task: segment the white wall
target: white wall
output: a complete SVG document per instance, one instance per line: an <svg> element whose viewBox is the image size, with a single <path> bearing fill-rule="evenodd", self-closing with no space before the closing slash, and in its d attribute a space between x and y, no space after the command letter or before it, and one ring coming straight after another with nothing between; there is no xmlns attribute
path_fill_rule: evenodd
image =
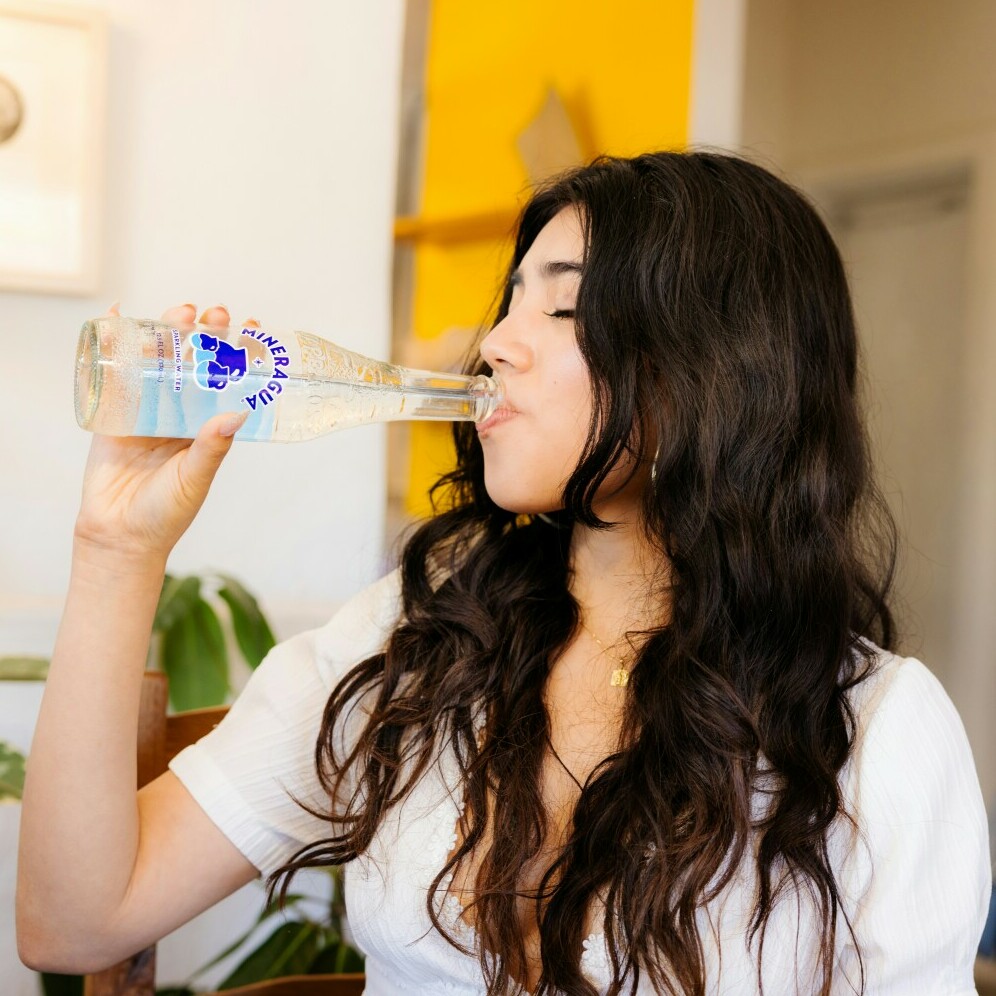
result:
<svg viewBox="0 0 996 996"><path fill-rule="evenodd" d="M214 0L209 4L186 0L96 0L85 5L106 12L109 28L109 101L101 285L93 300L0 292L0 336L5 356L0 418L0 653L50 653L68 579L72 531L90 436L76 427L72 399L73 358L80 323L120 298L123 313L150 317L174 302L226 303L236 320L252 315L278 329L308 329L372 356L386 356L389 342L390 276L403 0L359 4L338 0ZM177 547L169 567L178 572L215 568L234 573L259 595L281 637L324 620L338 603L381 571L385 472L384 429L370 426L299 445L236 444L198 520ZM161 981L181 979L255 920L261 900L253 884L162 942ZM38 992L35 977L15 961L10 904L18 806L2 807L0 860L0 989L12 995ZM0 689L0 737L25 748L38 701L28 708L8 686ZM37 699L36 686L15 689Z"/></svg>
<svg viewBox="0 0 996 996"><path fill-rule="evenodd" d="M8 359L0 401L0 652L49 652L68 577L73 524L90 436L76 427L72 402L72 358L80 323L120 298L123 313L151 317L175 302L225 303L236 321L251 315L277 329L309 329L369 355L386 356L389 340L390 270L403 0L363 4L324 0L267 1L98 0L85 5L105 11L109 22L109 92L103 262L99 294L91 299L0 293L0 336ZM260 595L281 636L315 622L381 570L385 469L384 430L369 426L300 445L236 444L197 522L177 547L170 565L175 572L214 568L232 572Z"/></svg>
<svg viewBox="0 0 996 996"><path fill-rule="evenodd" d="M959 451L960 469L948 487L960 531L948 554L955 566L950 595L953 604L949 660L927 660L945 683L965 721L987 800L996 797L996 570L996 324L996 282L991 278L996 251L996 76L991 69L996 52L996 5L987 0L939 4L926 0L837 0L748 0L742 142L746 151L773 165L824 202L847 190L892 187L935 177L969 176L960 388L945 400L959 427L950 444ZM924 460L922 485L937 470ZM913 394L904 400L911 407L925 402Z"/></svg>

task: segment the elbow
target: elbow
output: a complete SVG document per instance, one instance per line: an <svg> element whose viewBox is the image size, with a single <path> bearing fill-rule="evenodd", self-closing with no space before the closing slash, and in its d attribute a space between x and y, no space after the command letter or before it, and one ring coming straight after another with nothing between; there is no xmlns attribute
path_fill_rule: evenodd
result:
<svg viewBox="0 0 996 996"><path fill-rule="evenodd" d="M103 956L101 946L91 938L77 938L75 941L66 935L33 921L18 911L16 926L17 953L20 960L26 967L38 972L49 972L63 974L85 974L99 971L114 963L114 958Z"/></svg>
<svg viewBox="0 0 996 996"><path fill-rule="evenodd" d="M55 972L63 974L75 974L77 970L63 964L55 945L37 931L27 927L18 919L16 931L17 951L20 961L28 968L38 972Z"/></svg>
<svg viewBox="0 0 996 996"><path fill-rule="evenodd" d="M154 953L154 947L143 950L144 944L122 931L115 916L103 913L91 904L75 909L71 903L44 900L37 889L29 889L20 880L15 896L15 930L18 959L28 968L36 971L72 975L100 972L131 958L142 960L146 952ZM0 995L5 990L0 985Z"/></svg>
<svg viewBox="0 0 996 996"><path fill-rule="evenodd" d="M27 968L37 971L61 971L54 964L54 945L44 929L44 924L29 908L29 904L24 900L23 891L19 886L16 894L15 905L15 933L18 958Z"/></svg>
<svg viewBox="0 0 996 996"><path fill-rule="evenodd" d="M67 960L65 952L60 950L60 945L34 925L27 925L19 915L16 928L17 953L20 961L28 968L38 972L53 972L63 974L78 974L85 971Z"/></svg>
<svg viewBox="0 0 996 996"><path fill-rule="evenodd" d="M17 934L17 950L20 961L28 968L38 972L46 972L70 975L83 975L101 971L114 963L112 959L101 958L95 950L73 950L61 944L54 944L44 939L33 938L19 930Z"/></svg>

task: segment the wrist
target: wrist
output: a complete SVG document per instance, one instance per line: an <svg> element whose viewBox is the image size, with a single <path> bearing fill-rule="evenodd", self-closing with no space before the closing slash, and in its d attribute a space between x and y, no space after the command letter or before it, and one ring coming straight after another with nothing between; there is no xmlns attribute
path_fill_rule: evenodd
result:
<svg viewBox="0 0 996 996"><path fill-rule="evenodd" d="M155 582L160 588L166 569L166 555L152 552L109 547L78 536L74 536L72 571L74 576L86 580L92 580L103 583L139 584L143 582Z"/></svg>

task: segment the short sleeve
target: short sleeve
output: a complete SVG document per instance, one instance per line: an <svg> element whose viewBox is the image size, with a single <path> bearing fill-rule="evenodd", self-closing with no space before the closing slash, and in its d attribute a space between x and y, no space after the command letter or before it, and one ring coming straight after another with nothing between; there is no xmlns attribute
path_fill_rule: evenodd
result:
<svg viewBox="0 0 996 996"><path fill-rule="evenodd" d="M392 573L351 600L324 627L299 634L273 648L254 673L224 719L213 731L175 756L168 765L209 817L258 870L268 876L304 845L329 836L330 824L308 813L295 799L318 811L327 811L330 803L319 782L315 762L315 750L326 703L335 684L357 663L383 649L399 615L400 597L398 577ZM337 747L344 748L357 733L364 717L361 708L347 709L345 729L336 731Z"/></svg>
<svg viewBox="0 0 996 996"><path fill-rule="evenodd" d="M881 673L868 681L875 686L858 718L856 752L846 792L862 836L850 856L851 880L845 884L845 903L863 959L867 996L963 996L975 993L972 964L987 914L991 883L987 820L973 757L959 715L940 683L920 661L885 655ZM859 979L853 944L844 924L841 966L853 984Z"/></svg>

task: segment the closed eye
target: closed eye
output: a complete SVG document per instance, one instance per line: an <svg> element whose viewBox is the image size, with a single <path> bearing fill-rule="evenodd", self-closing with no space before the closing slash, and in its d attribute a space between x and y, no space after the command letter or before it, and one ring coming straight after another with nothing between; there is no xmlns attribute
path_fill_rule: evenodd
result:
<svg viewBox="0 0 996 996"><path fill-rule="evenodd" d="M544 312L549 317L563 319L573 319L575 315L575 311L573 309L569 310L556 310L552 312Z"/></svg>

